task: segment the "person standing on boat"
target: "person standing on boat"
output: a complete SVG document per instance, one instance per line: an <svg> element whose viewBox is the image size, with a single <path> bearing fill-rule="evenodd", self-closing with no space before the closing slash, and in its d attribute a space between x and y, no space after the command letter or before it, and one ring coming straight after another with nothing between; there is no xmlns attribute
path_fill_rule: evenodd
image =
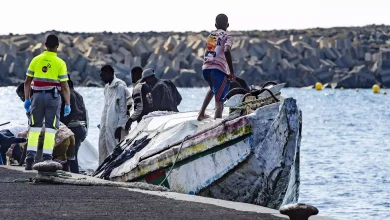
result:
<svg viewBox="0 0 390 220"><path fill-rule="evenodd" d="M151 91L151 87L145 83L141 83L142 76L143 70L141 67L134 67L132 70L132 81L134 86L132 95L132 99L134 104L133 107L134 110L127 122L125 128L128 132L131 128L131 124L136 121L140 122L143 116L146 115L152 111L153 111L153 101Z"/></svg>
<svg viewBox="0 0 390 220"><path fill-rule="evenodd" d="M228 18L225 14L219 14L216 18L215 26L217 30L211 32L207 39L203 67L203 77L208 82L210 89L207 93L198 116L198 121L211 117L205 114L206 109L212 98L215 97L215 114L214 119L218 118L222 118L223 106L226 94L228 93L230 84L229 81L235 79L231 54L231 49L233 42L233 38L227 32L227 28L229 27Z"/></svg>
<svg viewBox="0 0 390 220"><path fill-rule="evenodd" d="M178 112L178 105L182 102L182 98L175 85L169 80L163 79L165 80L159 79L156 77L153 69L146 69L142 74L141 84L143 82L148 85L152 88L153 106L153 111L169 111Z"/></svg>
<svg viewBox="0 0 390 220"><path fill-rule="evenodd" d="M137 66L133 68L132 67L131 73L131 77L133 85L133 88L135 88L140 82L142 78L142 74L143 70L142 67Z"/></svg>
<svg viewBox="0 0 390 220"><path fill-rule="evenodd" d="M114 70L110 65L106 65L101 68L100 75L102 81L106 84L104 90L104 107L101 118L99 137L99 165L104 161L106 157L110 155L118 143L123 139L126 134L125 130L125 126L128 118L127 115L127 102L130 98L130 94L128 90L125 82L115 77Z"/></svg>
<svg viewBox="0 0 390 220"><path fill-rule="evenodd" d="M68 116L64 116L64 112L62 110L60 121L68 128L74 133L75 143L75 160L68 160L66 166L69 166L71 173L79 173L79 168L78 164L77 155L79 148L82 142L86 139L88 128L88 115L83 98L74 88L73 82L68 73L68 78L69 78L68 82L70 90L70 102L72 107L72 111ZM62 102L62 108L63 110L66 102Z"/></svg>
<svg viewBox="0 0 390 220"><path fill-rule="evenodd" d="M131 98L130 103L127 107L128 107L128 116L130 117L131 113L131 109L132 107L134 112L134 97L133 99L135 89L138 84L139 84L142 77L142 73L143 71L142 67L136 66L137 67L133 67L131 71L131 76L133 91ZM127 128L126 130L128 130Z"/></svg>
<svg viewBox="0 0 390 220"><path fill-rule="evenodd" d="M147 114L154 111L168 111L179 112L177 107L181 102L182 98L175 85L169 80L161 80L156 77L153 69L147 69L142 72L142 78L135 88L133 94L134 101L135 103L134 108L134 112L128 121L126 125L126 129L129 130L131 126L132 122L137 121L137 122L141 121L142 117Z"/></svg>
<svg viewBox="0 0 390 220"><path fill-rule="evenodd" d="M39 137L44 121L45 123L45 131L43 149L43 160L52 160L52 154L55 142L55 137L56 131L59 127L61 100L61 96L58 94L62 91L65 101L64 113L66 116L70 114L71 110L70 103L70 93L68 83L67 84L68 79L66 63L62 59L57 56L57 49L59 45L59 38L55 35L49 35L46 40L45 45L47 50L33 59L30 64L27 72L24 86L25 96L24 106L27 112L30 112L30 127L27 147L26 170L31 170L37 150ZM30 89L33 81L32 96L30 93Z"/></svg>

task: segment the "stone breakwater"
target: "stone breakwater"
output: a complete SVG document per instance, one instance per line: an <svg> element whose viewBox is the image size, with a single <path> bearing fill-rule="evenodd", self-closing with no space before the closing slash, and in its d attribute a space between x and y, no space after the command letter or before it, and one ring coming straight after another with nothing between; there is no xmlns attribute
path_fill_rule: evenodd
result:
<svg viewBox="0 0 390 220"><path fill-rule="evenodd" d="M235 39L232 51L235 73L253 85L260 85L267 81L286 82L288 87L301 87L313 85L317 82L328 83L337 82L339 87L352 88L362 88L371 87L375 82L390 88L390 48L390 26L377 26L373 25L362 27L346 27L323 29L261 31L231 32ZM52 31L39 34L15 35L11 34L0 36L0 86L16 85L24 80L25 73L32 58L44 51L44 42L47 35L53 33L58 35L60 40L58 55L67 63L68 71L76 85L83 86L102 86L99 77L99 69L106 64L111 64L116 71L117 77L122 79L131 85L130 71L132 67L137 66L154 69L158 77L172 80L178 87L196 87L207 86L202 77L202 66L207 32L195 33L191 32L179 33L168 32L158 33L154 32L136 33L72 33Z"/></svg>

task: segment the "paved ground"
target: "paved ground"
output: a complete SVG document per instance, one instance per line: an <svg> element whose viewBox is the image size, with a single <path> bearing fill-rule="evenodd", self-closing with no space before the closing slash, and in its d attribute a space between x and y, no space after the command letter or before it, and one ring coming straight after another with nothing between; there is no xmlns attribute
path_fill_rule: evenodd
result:
<svg viewBox="0 0 390 220"><path fill-rule="evenodd" d="M28 178L36 176L32 173L25 173L17 171L5 169L0 167L0 219L10 219L14 220L21 219L128 219L136 220L141 219L183 219L187 220L192 219L232 220L241 219L274 220L285 220L285 218L276 217L272 215L238 211L211 205L192 202L180 201L146 194L113 187L60 185L24 183L13 183L12 181L18 178Z"/></svg>

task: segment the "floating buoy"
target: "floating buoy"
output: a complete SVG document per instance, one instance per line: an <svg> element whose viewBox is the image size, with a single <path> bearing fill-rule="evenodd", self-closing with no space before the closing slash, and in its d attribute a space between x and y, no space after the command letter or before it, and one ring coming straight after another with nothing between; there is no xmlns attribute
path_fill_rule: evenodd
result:
<svg viewBox="0 0 390 220"><path fill-rule="evenodd" d="M340 90L344 90L344 87L340 87Z"/></svg>
<svg viewBox="0 0 390 220"><path fill-rule="evenodd" d="M360 91L358 90L360 89L356 88L356 92Z"/></svg>
<svg viewBox="0 0 390 220"><path fill-rule="evenodd" d="M385 95L388 93L385 91L382 93Z"/></svg>
<svg viewBox="0 0 390 220"><path fill-rule="evenodd" d="M372 91L375 93L380 93L380 89L379 85L375 84L374 86L373 84Z"/></svg>
<svg viewBox="0 0 390 220"><path fill-rule="evenodd" d="M315 84L315 89L318 90L322 90L323 86L322 83L318 82Z"/></svg>

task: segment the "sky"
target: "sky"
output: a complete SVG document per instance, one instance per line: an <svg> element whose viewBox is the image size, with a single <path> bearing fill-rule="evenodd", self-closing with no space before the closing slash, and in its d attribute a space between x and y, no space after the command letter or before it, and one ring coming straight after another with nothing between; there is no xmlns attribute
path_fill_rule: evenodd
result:
<svg viewBox="0 0 390 220"><path fill-rule="evenodd" d="M214 19L217 14L224 13L229 16L230 30L248 30L301 29L319 27L352 26L361 26L371 24L390 24L390 1L386 0L279 0L226 0L222 1L198 0L191 1L185 0L68 0L62 1L54 0L2 0L0 4L1 13L0 34L13 34L38 33L53 30L75 32L100 32L104 31L119 32L176 31L198 31L214 29Z"/></svg>

